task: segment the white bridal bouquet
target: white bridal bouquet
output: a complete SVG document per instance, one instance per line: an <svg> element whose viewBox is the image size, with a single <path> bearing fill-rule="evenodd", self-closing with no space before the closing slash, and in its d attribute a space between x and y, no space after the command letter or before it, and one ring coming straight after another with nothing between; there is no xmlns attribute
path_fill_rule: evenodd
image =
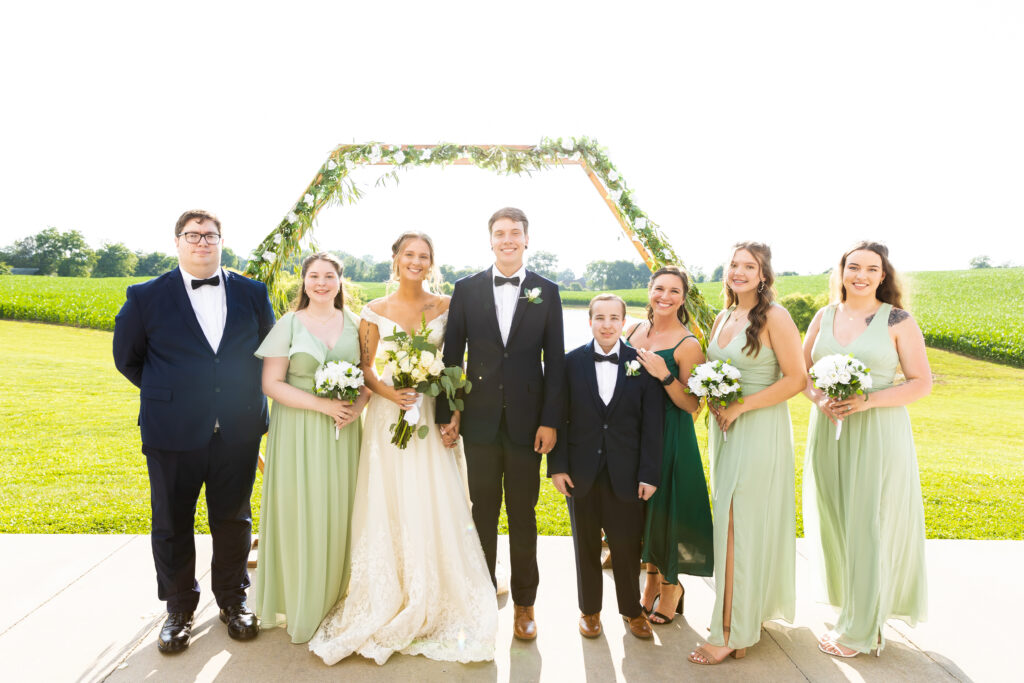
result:
<svg viewBox="0 0 1024 683"><path fill-rule="evenodd" d="M445 367L436 345L430 342L424 315L420 330L412 335L396 329L393 334L381 340L390 343L384 348L386 357L382 379L390 378L395 389L415 388L419 395L415 405L408 411L400 410L398 423L389 426L393 434L391 443L402 449L406 448L420 417L420 411L423 395L438 397L443 391L452 410L464 410L463 399L455 397L460 388L466 393L470 392L472 386L460 366ZM416 431L418 438L425 438L429 431L429 425L422 425Z"/></svg>
<svg viewBox="0 0 1024 683"><path fill-rule="evenodd" d="M319 396L344 400L354 402L358 396L359 390L364 384L364 375L360 368L346 361L330 361L323 364L316 372L314 376L314 393ZM340 434L340 429L336 425L336 441Z"/></svg>
<svg viewBox="0 0 1024 683"><path fill-rule="evenodd" d="M836 400L844 400L854 395L864 395L867 401L865 390L872 388L872 382L869 369L860 361L851 355L832 354L824 357L814 363L809 372L815 387L821 390L829 397ZM836 441L840 438L843 423L841 418L837 418Z"/></svg>
<svg viewBox="0 0 1024 683"><path fill-rule="evenodd" d="M706 398L709 404L715 403L723 407L734 401L743 403L743 392L740 382L741 372L728 361L715 360L694 366L687 384L687 391L699 398ZM723 431L723 438L727 442L727 433Z"/></svg>

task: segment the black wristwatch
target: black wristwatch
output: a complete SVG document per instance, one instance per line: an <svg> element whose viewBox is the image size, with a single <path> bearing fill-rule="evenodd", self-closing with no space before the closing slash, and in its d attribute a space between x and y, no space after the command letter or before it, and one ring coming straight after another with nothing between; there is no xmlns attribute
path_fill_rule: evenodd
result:
<svg viewBox="0 0 1024 683"><path fill-rule="evenodd" d="M670 373L670 374L661 380L661 384L666 387L671 385L675 380L675 376Z"/></svg>

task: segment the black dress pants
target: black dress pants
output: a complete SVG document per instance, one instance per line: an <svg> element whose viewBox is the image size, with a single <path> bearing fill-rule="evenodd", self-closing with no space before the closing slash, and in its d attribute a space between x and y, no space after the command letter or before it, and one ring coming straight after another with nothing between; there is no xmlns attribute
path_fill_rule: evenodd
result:
<svg viewBox="0 0 1024 683"><path fill-rule="evenodd" d="M613 491L607 467L603 467L589 491L584 495L567 497L576 561L579 608L583 614L594 614L602 611L603 575L600 561L602 532L603 527L613 559L613 573L619 613L631 619L641 614L638 569L640 563L644 517L644 504L642 500L624 501L617 497Z"/></svg>
<svg viewBox="0 0 1024 683"><path fill-rule="evenodd" d="M190 451L167 451L144 446L150 480L152 521L151 541L157 576L158 598L167 602L167 612L192 612L198 607L199 587L196 577L196 554L194 538L195 509L202 486L206 484L206 496L213 549L211 569L212 590L219 606L226 607L244 600L249 581L247 562L251 541L252 516L250 502L258 459L259 440L244 444L226 444L218 433L214 433L206 447Z"/></svg>
<svg viewBox="0 0 1024 683"><path fill-rule="evenodd" d="M492 579L495 583L497 532L503 493L508 520L511 570L510 591L514 605L532 606L535 600L539 578L536 555L537 529L535 510L538 501L540 481L540 456L531 447L514 443L509 436L505 420L503 415L496 438L491 442L464 441L467 461L467 474L474 521Z"/></svg>

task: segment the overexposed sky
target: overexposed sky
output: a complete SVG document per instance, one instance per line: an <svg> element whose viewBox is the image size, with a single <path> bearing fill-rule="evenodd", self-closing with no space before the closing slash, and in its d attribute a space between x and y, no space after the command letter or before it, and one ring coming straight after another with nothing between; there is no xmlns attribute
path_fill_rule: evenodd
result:
<svg viewBox="0 0 1024 683"><path fill-rule="evenodd" d="M227 245L244 255L288 212L332 147L341 142L534 144L543 136L588 135L603 144L642 208L661 225L686 264L711 270L740 238L770 242L777 271L822 272L856 238L886 240L896 265L904 270L965 269L971 256L988 253L996 263L1024 261L1024 3L926 0L842 3L817 0L649 3L645 2L379 3L317 3L6 3L0 13L0 118L0 245L52 226L82 231L91 244L122 240L134 249L173 251L173 221L186 208L205 207L221 215ZM583 173L574 167L511 179L470 167L408 170L397 187L372 189L377 167L359 175L371 189L361 204L323 211L316 236L321 246L385 258L396 233L413 226L434 235L440 262L461 266L489 262L485 219L499 206L519 205L531 218L531 248L552 251L577 272L591 259L638 258Z"/></svg>

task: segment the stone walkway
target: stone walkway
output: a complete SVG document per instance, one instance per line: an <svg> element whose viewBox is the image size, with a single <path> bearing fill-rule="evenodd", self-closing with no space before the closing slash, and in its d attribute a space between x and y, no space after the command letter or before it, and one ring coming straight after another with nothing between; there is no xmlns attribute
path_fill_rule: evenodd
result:
<svg viewBox="0 0 1024 683"><path fill-rule="evenodd" d="M434 662L421 657L394 656L383 668L356 656L328 668L302 645L292 645L282 629L264 631L256 641L242 643L231 640L217 617L206 572L200 582L204 591L191 648L177 656L160 655L154 642L163 618L163 605L155 599L155 582L148 537L89 535L36 536L0 535L0 596L0 680L13 681L359 681L631 681L1002 681L1021 680L1017 649L1021 631L1017 618L1024 608L1024 541L928 541L930 621L912 629L897 620L886 627L888 644L881 657L832 658L819 653L814 642L832 620L832 610L808 601L807 563L798 539L797 583L799 599L796 624L769 623L745 659L708 668L687 663L686 655L705 633L715 594L709 581L686 577L685 618L657 628L653 643L632 638L614 611L614 591L610 573L606 571L604 634L591 642L578 636L571 538L542 537L539 546L541 584L536 608L539 636L535 643L522 643L511 638L511 602L500 596L500 623L495 662L472 666ZM209 567L209 537L200 537L198 567Z"/></svg>

